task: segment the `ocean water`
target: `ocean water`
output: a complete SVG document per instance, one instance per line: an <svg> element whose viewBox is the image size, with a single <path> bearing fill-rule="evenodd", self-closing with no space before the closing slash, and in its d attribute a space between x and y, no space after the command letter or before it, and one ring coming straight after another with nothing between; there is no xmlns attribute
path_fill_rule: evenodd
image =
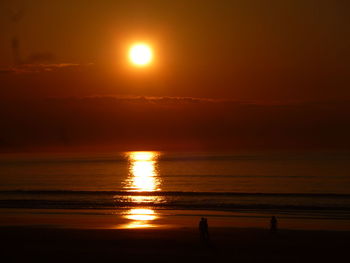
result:
<svg viewBox="0 0 350 263"><path fill-rule="evenodd" d="M201 214L228 217L266 215L276 214L281 217L292 218L342 220L345 225L350 222L350 154L346 153L218 153L173 153L148 151L150 152L129 152L98 154L9 154L0 156L0 207L3 215L16 210L52 212L62 210L69 214L81 211L116 214L130 221L129 227L148 226L165 211L179 211L193 215L193 211L207 211Z"/></svg>

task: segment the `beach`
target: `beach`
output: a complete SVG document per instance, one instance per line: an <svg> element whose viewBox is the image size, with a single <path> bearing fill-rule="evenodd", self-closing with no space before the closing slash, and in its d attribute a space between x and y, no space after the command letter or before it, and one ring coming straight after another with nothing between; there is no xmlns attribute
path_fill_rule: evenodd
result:
<svg viewBox="0 0 350 263"><path fill-rule="evenodd" d="M332 231L317 231L279 230L277 234L272 234L266 229L244 228L210 228L210 244L200 243L198 229L194 227L170 229L134 229L130 230L110 229L67 229L36 227L0 227L2 255L4 262L225 262L337 262L347 258L348 253L347 249L350 241L350 232Z"/></svg>
<svg viewBox="0 0 350 263"><path fill-rule="evenodd" d="M349 154L328 155L304 154L306 155L207 153L129 152L112 154L63 154L2 156L0 176L0 235L2 256L6 262L184 262L336 262L347 256L347 248L350 241L350 199L348 170L349 166ZM206 243L201 242L198 227L201 217L208 218L210 242ZM271 216L277 216L279 230L275 235L269 232Z"/></svg>

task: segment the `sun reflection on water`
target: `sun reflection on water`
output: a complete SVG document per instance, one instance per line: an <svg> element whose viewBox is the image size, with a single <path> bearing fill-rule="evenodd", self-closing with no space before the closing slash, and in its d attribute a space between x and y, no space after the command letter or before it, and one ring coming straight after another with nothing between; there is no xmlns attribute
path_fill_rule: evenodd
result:
<svg viewBox="0 0 350 263"><path fill-rule="evenodd" d="M149 192L160 191L161 181L159 174L157 161L160 155L159 152L150 151L144 152L130 152L126 153L128 160L128 177L125 181L123 186L125 190L134 193L140 192L140 195L131 195L127 197L129 203L149 205L156 202L161 202L161 201L159 196L145 195L143 197L142 192ZM130 209L123 217L131 221L122 227L124 228L145 228L154 227L155 225L150 223L154 220L158 218L155 211L149 207L145 208Z"/></svg>
<svg viewBox="0 0 350 263"><path fill-rule="evenodd" d="M157 160L159 156L159 152L128 152L127 155L129 162L129 175L125 186L126 190L131 191L145 192L156 191L160 190L160 181L159 174L157 168Z"/></svg>
<svg viewBox="0 0 350 263"><path fill-rule="evenodd" d="M125 216L125 218L137 221L144 221L153 220L157 218L157 217L155 214L154 210L150 209L131 209L129 212L129 214Z"/></svg>

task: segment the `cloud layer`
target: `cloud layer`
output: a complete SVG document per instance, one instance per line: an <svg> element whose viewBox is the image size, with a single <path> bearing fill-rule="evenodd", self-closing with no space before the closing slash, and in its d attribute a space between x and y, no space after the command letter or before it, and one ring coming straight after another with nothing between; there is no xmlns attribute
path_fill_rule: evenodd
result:
<svg viewBox="0 0 350 263"><path fill-rule="evenodd" d="M264 104L253 102L241 102L226 100L212 100L197 98L161 97L93 97L73 98L57 98L34 100L8 101L3 104L3 109L0 114L2 125L0 132L0 146L3 151L12 150L35 149L73 149L81 147L85 147L96 150L105 148L119 150L155 149L168 150L209 150L222 149L226 150L249 149L348 149L350 145L350 140L348 136L350 132L350 107L348 102L304 102Z"/></svg>

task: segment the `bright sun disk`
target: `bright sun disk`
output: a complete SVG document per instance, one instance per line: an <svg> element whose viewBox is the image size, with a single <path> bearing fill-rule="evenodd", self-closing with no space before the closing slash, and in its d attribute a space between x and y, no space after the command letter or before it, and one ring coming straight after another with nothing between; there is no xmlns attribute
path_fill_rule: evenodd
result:
<svg viewBox="0 0 350 263"><path fill-rule="evenodd" d="M153 53L151 47L148 45L143 43L140 43L132 45L129 51L129 58L132 63L137 66L145 66L151 63L151 62L153 58Z"/></svg>

